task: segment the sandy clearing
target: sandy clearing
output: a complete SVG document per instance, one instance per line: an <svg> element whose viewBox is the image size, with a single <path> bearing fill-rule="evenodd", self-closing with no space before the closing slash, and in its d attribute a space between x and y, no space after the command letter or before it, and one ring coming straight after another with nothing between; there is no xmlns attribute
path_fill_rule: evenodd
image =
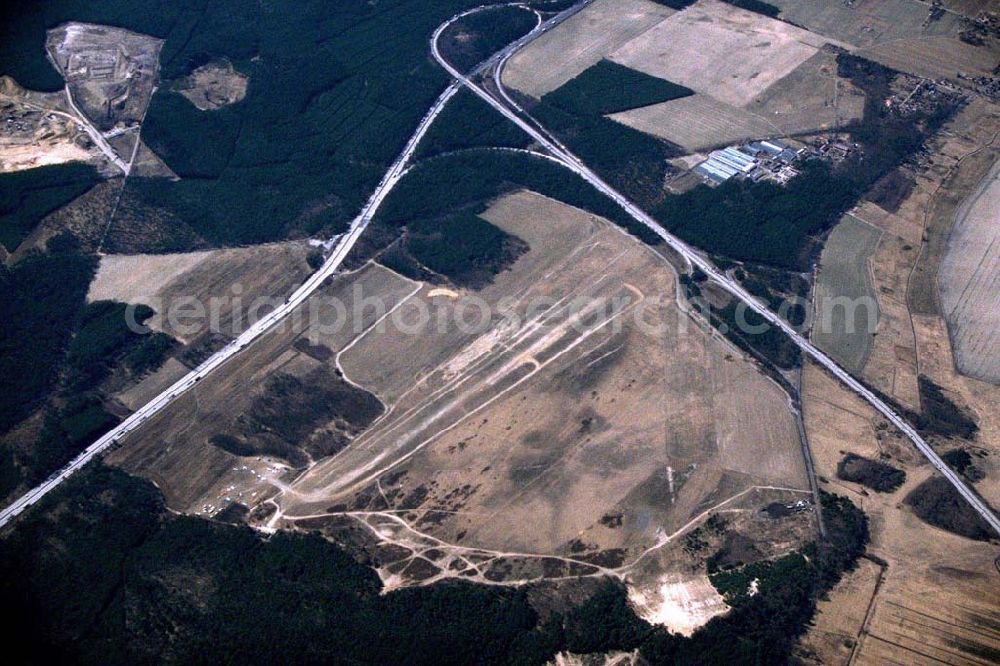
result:
<svg viewBox="0 0 1000 666"><path fill-rule="evenodd" d="M942 305L954 348L956 365L963 374L994 383L1000 383L1000 271L1000 161L998 161L975 191L962 205L957 214L957 221L949 239L947 252L942 263L938 280Z"/></svg>
<svg viewBox="0 0 1000 666"><path fill-rule="evenodd" d="M511 58L504 71L504 84L537 98L556 89L602 59L633 38L641 34L675 12L665 6L646 0L598 0L550 32L538 38Z"/></svg>
<svg viewBox="0 0 1000 666"><path fill-rule="evenodd" d="M638 615L650 623L662 625L672 632L688 636L713 617L723 614L728 611L729 607L705 575L691 576L683 576L679 574L666 574L656 581L657 585L641 588L629 588L629 597Z"/></svg>
<svg viewBox="0 0 1000 666"><path fill-rule="evenodd" d="M795 26L713 0L703 0L695 5L674 14L612 53L610 59L618 63L713 96L723 102L739 107L746 105L770 86L815 54L825 39Z"/></svg>

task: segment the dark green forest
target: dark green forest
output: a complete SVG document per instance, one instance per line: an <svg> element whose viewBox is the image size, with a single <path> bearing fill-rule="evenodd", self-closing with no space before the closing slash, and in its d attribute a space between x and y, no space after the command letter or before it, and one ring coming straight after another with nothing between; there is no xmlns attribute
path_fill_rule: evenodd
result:
<svg viewBox="0 0 1000 666"><path fill-rule="evenodd" d="M5 385L15 390L5 391L4 399L0 401L0 432L5 432L39 406L55 383L70 339L80 320L88 287L97 265L96 257L82 254L75 239L66 233L49 241L48 252L31 254L10 268L0 265L0 373Z"/></svg>
<svg viewBox="0 0 1000 666"><path fill-rule="evenodd" d="M31 89L56 90L62 85L59 76L44 58L44 29L71 19L115 25L163 38L160 92L153 97L142 133L182 180L129 178L130 196L175 214L203 237L218 245L256 243L320 232L336 233L354 216L431 103L447 83L447 74L428 57L428 37L443 20L476 3L468 0L388 0L378 3L307 0L288 12L269 5L231 0L209 3L193 0L138 0L91 3L80 0L56 0L38 4L35 10L7 5L0 20L0 69ZM214 112L200 112L170 88L170 83L212 57L226 57L251 80L245 100ZM532 17L525 11L512 15Z"/></svg>
<svg viewBox="0 0 1000 666"><path fill-rule="evenodd" d="M680 147L607 118L604 109L625 108L633 104L642 105L685 96L692 91L665 81L658 83L647 80L653 78L617 65L599 63L530 106L530 114L561 140L586 163L629 198L646 207L654 205L663 199L663 182L668 169L667 160L684 152ZM611 101L595 102L599 97L606 97L608 89L616 91Z"/></svg>
<svg viewBox="0 0 1000 666"><path fill-rule="evenodd" d="M0 174L0 243L11 253L46 215L62 207L86 192L100 181L100 176L92 166L83 164L65 164L40 167L23 171Z"/></svg>
<svg viewBox="0 0 1000 666"><path fill-rule="evenodd" d="M824 516L830 532L828 541L770 563L760 563L712 577L734 608L728 615L715 618L690 638L673 635L636 617L621 587L607 582L582 604L566 612L541 614L531 603L529 591L456 582L379 594L382 585L373 571L318 535L278 533L265 541L251 529L170 514L152 484L96 463L42 501L0 543L0 599L10 613L0 632L32 659L14 663L117 663L178 662L259 664L308 662L444 664L542 664L564 649L578 654L637 649L653 664L784 664L814 611L816 599L854 565L867 542L867 520L847 499L826 495L823 499ZM759 578L759 594L745 594L751 576Z"/></svg>
<svg viewBox="0 0 1000 666"><path fill-rule="evenodd" d="M544 101L569 113L587 116L610 114L660 103L693 95L693 90L604 59L589 68L554 91L542 97Z"/></svg>
<svg viewBox="0 0 1000 666"><path fill-rule="evenodd" d="M531 140L526 133L497 112L485 102L467 89L463 88L451 100L428 131L415 153L415 158L419 160L442 154L471 148L500 147L522 149L527 148Z"/></svg>
<svg viewBox="0 0 1000 666"><path fill-rule="evenodd" d="M439 44L443 55L459 72L468 73L477 65L533 29L537 21L533 12L521 7L506 6L489 9L471 14L460 19L451 25L441 36Z"/></svg>

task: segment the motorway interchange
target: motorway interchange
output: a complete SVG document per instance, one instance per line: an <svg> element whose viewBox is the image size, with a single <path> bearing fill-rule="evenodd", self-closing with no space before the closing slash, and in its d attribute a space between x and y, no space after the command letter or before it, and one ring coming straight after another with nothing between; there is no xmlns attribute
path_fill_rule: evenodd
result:
<svg viewBox="0 0 1000 666"><path fill-rule="evenodd" d="M883 400L811 343L783 319L759 302L740 285L685 243L665 230L650 216L599 177L514 101L502 85L502 69L507 60L522 47L587 6L593 0L584 0L547 20L540 20L533 30L489 58L467 74L457 71L442 55L439 48L440 37L449 26L473 13L501 6L516 6L531 10L520 3L480 6L458 14L439 26L431 38L431 50L436 61L453 77L453 81L436 100L345 234L338 239L331 254L321 268L309 278L280 306L250 327L234 340L91 445L67 465L0 512L0 528L7 524L99 454L115 445L199 381L274 327L305 301L331 276L335 274L387 196L403 177L419 143L451 98L464 86L528 134L547 151L547 157L574 172L616 203L633 218L653 231L669 246L720 286L782 331L807 355L871 405L911 440L916 447L996 533L1000 535L1000 520L989 507L933 450L912 426ZM476 80L479 75L490 72L498 94L487 90Z"/></svg>

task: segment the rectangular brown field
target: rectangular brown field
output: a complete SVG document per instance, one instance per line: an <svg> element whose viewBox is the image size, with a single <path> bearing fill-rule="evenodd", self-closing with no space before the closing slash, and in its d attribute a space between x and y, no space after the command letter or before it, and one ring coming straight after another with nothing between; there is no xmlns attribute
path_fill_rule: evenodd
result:
<svg viewBox="0 0 1000 666"><path fill-rule="evenodd" d="M511 58L504 71L504 83L524 93L538 98L556 89L602 59L633 38L641 34L675 12L665 6L648 0L597 0L589 6L554 29L538 38Z"/></svg>
<svg viewBox="0 0 1000 666"><path fill-rule="evenodd" d="M613 61L713 96L726 103L739 107L746 105L771 85L789 73L816 53L827 40L800 28L713 0L702 0L696 4L671 16L621 47L610 56Z"/></svg>

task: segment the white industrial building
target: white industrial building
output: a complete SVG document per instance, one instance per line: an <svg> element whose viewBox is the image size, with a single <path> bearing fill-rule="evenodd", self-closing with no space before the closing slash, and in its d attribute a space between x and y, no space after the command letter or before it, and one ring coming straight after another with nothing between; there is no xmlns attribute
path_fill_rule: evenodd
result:
<svg viewBox="0 0 1000 666"><path fill-rule="evenodd" d="M700 174L717 183L723 183L738 174L746 175L757 166L757 160L736 148L728 147L721 150L713 151L705 161L694 167L693 171Z"/></svg>

